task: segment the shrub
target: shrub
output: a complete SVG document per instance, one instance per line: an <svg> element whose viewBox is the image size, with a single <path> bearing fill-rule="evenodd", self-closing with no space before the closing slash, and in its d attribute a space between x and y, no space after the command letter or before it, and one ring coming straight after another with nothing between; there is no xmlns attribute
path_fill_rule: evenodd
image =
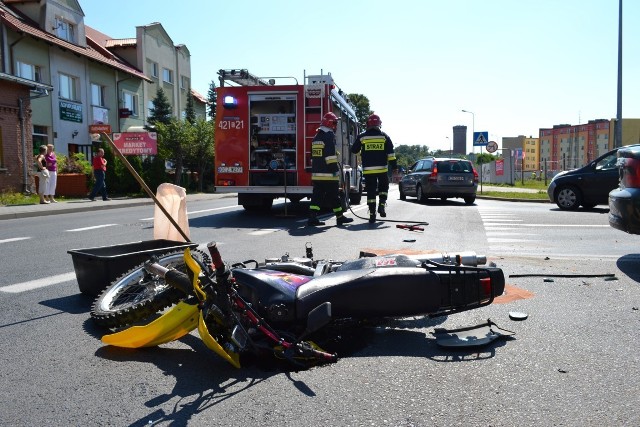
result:
<svg viewBox="0 0 640 427"><path fill-rule="evenodd" d="M75 153L70 156L66 156L57 154L56 156L57 160L57 165L58 173L63 174L68 173L82 173L86 175L92 175L92 167L89 161L85 159L84 153Z"/></svg>

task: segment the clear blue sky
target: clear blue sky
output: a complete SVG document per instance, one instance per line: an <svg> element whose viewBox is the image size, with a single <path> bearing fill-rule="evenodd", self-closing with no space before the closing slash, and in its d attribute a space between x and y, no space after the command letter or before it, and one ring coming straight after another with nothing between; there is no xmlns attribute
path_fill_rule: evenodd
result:
<svg viewBox="0 0 640 427"><path fill-rule="evenodd" d="M85 14L85 23L114 38L135 37L135 26L160 22L175 44L185 44L191 52L192 87L204 95L219 68L245 68L259 76L295 76L301 83L304 74L331 73L344 92L366 94L374 111L381 116L384 130L391 136L395 145L426 145L432 149L448 149L453 125L468 125L467 151L471 151L471 132L475 115L475 131L489 131L490 141L516 135L537 136L539 128L562 124L580 124L592 119L616 118L618 0L333 0L311 1L285 0L185 0L181 2L162 0L113 1L79 0ZM623 7L623 118L640 118L640 0L625 0ZM474 115L463 113L462 109L473 111Z"/></svg>

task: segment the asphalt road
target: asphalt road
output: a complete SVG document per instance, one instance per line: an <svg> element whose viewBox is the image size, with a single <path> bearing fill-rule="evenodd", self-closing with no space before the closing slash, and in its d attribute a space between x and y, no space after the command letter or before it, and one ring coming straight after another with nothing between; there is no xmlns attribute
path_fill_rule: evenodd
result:
<svg viewBox="0 0 640 427"><path fill-rule="evenodd" d="M88 313L92 298L79 294L69 250L152 239L153 209L148 205L0 221L0 253L3 273L0 277L0 375L5 391L0 398L0 425L96 425L365 426L498 426L531 425L595 426L640 425L639 369L640 281L638 238L607 227L606 209L562 213L550 204L479 200L473 207L457 201L420 203L398 200L393 188L388 210L390 220L430 222L423 233L398 229L395 222L371 225L359 218L349 227L335 227L333 218L317 230L305 227L304 207L277 204L270 215L247 214L231 197L189 202L191 239L198 242L218 241L224 258L231 262L283 255L302 256L308 241L316 258L351 259L361 251L409 252L470 250L485 255L506 273L509 299L485 308L436 319L414 318L397 321L392 327L368 330L346 342L339 363L298 372L286 372L259 364L235 369L210 352L194 334L162 347L134 351L103 346L98 338L105 332L92 325ZM456 351L439 347L431 334L435 327L454 328L482 323L488 318L517 335L481 348ZM528 320L517 322L508 319L511 311L527 312ZM618 280L576 276L614 274ZM364 218L363 205L353 211Z"/></svg>

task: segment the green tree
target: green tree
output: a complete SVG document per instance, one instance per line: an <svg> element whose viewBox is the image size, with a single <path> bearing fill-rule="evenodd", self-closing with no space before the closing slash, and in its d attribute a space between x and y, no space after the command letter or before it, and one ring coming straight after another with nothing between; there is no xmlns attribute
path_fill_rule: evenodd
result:
<svg viewBox="0 0 640 427"><path fill-rule="evenodd" d="M398 167L401 167L407 170L413 163L422 158L427 157L432 155L432 152L430 151L428 146L422 145L400 145L393 148L396 156Z"/></svg>
<svg viewBox="0 0 640 427"><path fill-rule="evenodd" d="M187 96L187 101L185 109L185 120L189 123L193 125L196 121L196 115L195 111L194 98L192 93L190 89L189 90Z"/></svg>
<svg viewBox="0 0 640 427"><path fill-rule="evenodd" d="M196 171L198 176L197 189L199 192L203 192L203 183L206 170L213 164L214 156L214 133L215 125L213 121L207 121L200 118L192 125L193 130L192 135L193 138L187 158L188 163L192 172Z"/></svg>
<svg viewBox="0 0 640 427"><path fill-rule="evenodd" d="M494 155L487 153L481 153L476 156L476 163L479 164L486 164L495 161L496 157Z"/></svg>
<svg viewBox="0 0 640 427"><path fill-rule="evenodd" d="M217 98L216 87L216 83L212 80L210 84L207 96L208 104L208 115L210 119L214 121L216 116Z"/></svg>
<svg viewBox="0 0 640 427"><path fill-rule="evenodd" d="M360 129L366 129L366 125L367 119L372 112L370 109L370 104L368 99L365 95L359 94L349 94L348 97L352 104L353 104L356 115Z"/></svg>
<svg viewBox="0 0 640 427"><path fill-rule="evenodd" d="M173 111L168 99L162 87L157 89L156 96L152 101L153 106L150 110L150 115L148 119L148 124L153 127L159 123L168 124L173 116Z"/></svg>
<svg viewBox="0 0 640 427"><path fill-rule="evenodd" d="M193 139L193 126L187 122L172 117L169 123L156 122L156 130L158 138L158 154L165 159L174 161L175 167L175 175L174 184L181 185L181 178L186 158L189 152Z"/></svg>

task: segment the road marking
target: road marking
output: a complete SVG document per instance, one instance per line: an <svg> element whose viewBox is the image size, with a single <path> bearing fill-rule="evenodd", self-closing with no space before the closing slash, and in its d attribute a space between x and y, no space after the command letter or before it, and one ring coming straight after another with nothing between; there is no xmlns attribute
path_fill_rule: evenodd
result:
<svg viewBox="0 0 640 427"><path fill-rule="evenodd" d="M31 239L31 237L15 237L17 238L12 238L0 240L0 244L2 243L6 243L18 241L24 240Z"/></svg>
<svg viewBox="0 0 640 427"><path fill-rule="evenodd" d="M96 229L109 227L113 226L117 226L119 224L103 224L101 225L93 226L80 228L74 229L64 230L67 232L74 232L90 230Z"/></svg>
<svg viewBox="0 0 640 427"><path fill-rule="evenodd" d="M512 238L489 238L486 240L490 243L514 243L533 242L537 242L541 240L518 239Z"/></svg>
<svg viewBox="0 0 640 427"><path fill-rule="evenodd" d="M485 223L504 222L521 222L524 220L520 219L487 219L483 218L483 222Z"/></svg>
<svg viewBox="0 0 640 427"><path fill-rule="evenodd" d="M187 215L192 214L194 214L206 212L210 212L227 209L240 209L239 206L225 206L227 207L222 207L193 211L189 211L188 210ZM150 217L148 218L144 218L138 220L140 221L153 221L155 217Z"/></svg>
<svg viewBox="0 0 640 427"><path fill-rule="evenodd" d="M497 230L495 231L487 231L486 234L488 236L539 236L539 234L535 233L529 233L509 232L504 232L501 230ZM513 230L515 229L510 229Z"/></svg>
<svg viewBox="0 0 640 427"><path fill-rule="evenodd" d="M599 228L603 228L610 227L609 225L589 224L516 224L510 223L504 225L519 227L572 227ZM499 224L492 223L491 226L495 226Z"/></svg>
<svg viewBox="0 0 640 427"><path fill-rule="evenodd" d="M250 235L255 235L255 236L268 234L279 231L284 230L282 229L261 229L247 233Z"/></svg>
<svg viewBox="0 0 640 427"><path fill-rule="evenodd" d="M0 291L10 293L18 293L53 285L73 280L77 279L76 278L75 272L66 273L58 275L16 284L4 286L0 287Z"/></svg>

